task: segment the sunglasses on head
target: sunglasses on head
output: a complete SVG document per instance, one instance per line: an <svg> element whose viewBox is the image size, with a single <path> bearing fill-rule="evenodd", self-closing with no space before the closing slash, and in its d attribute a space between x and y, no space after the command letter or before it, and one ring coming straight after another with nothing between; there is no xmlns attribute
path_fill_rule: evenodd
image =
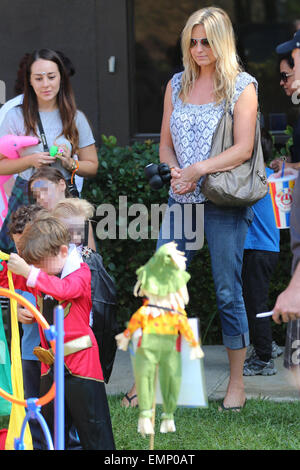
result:
<svg viewBox="0 0 300 470"><path fill-rule="evenodd" d="M293 75L293 73L280 72L280 80L281 80L285 83L287 82L289 77Z"/></svg>
<svg viewBox="0 0 300 470"><path fill-rule="evenodd" d="M195 38L191 38L190 42L190 46L191 48L195 47L199 42L202 46L209 48L207 47L211 47L210 46L209 42L207 38L201 38L197 39Z"/></svg>

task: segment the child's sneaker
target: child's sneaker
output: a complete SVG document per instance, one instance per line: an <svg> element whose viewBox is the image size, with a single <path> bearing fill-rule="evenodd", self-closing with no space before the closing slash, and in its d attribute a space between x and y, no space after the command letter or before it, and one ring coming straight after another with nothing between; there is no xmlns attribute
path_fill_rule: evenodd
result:
<svg viewBox="0 0 300 470"><path fill-rule="evenodd" d="M246 361L248 361L253 355L254 353L255 355L255 350L253 345L251 344L250 344L247 349L246 356Z"/></svg>
<svg viewBox="0 0 300 470"><path fill-rule="evenodd" d="M283 349L277 345L275 341L272 341L272 352L271 356L273 359L278 357L283 354Z"/></svg>
<svg viewBox="0 0 300 470"><path fill-rule="evenodd" d="M277 369L275 368L273 359L267 362L260 360L257 356L251 361L245 361L244 365L243 374L245 376L253 376L257 375L268 376L274 375L277 373Z"/></svg>
<svg viewBox="0 0 300 470"><path fill-rule="evenodd" d="M244 367L247 363L247 365L257 359L258 359L258 357L254 348L254 346L250 345L247 352L246 357L244 364Z"/></svg>

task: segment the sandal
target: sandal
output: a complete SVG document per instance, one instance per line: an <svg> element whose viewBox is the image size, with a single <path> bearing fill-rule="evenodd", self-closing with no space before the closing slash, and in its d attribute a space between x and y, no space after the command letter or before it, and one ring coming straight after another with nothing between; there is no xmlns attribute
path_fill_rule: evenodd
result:
<svg viewBox="0 0 300 470"><path fill-rule="evenodd" d="M128 402L128 406L125 408L134 407L138 406L139 405L132 406L131 403L133 399L137 398L137 395L135 394L130 397L129 396L127 392L124 396ZM124 404L123 406L125 406Z"/></svg>
<svg viewBox="0 0 300 470"><path fill-rule="evenodd" d="M224 402L221 403L221 410L219 407L219 411L234 411L239 412L244 408L246 404L246 399L244 403L244 404L240 406L232 407L225 407Z"/></svg>

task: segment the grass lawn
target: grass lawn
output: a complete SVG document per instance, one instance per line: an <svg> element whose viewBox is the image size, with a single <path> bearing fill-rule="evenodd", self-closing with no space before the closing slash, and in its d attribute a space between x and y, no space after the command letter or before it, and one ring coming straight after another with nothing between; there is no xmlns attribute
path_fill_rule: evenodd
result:
<svg viewBox="0 0 300 470"><path fill-rule="evenodd" d="M209 402L209 407L200 409L178 408L175 415L176 433L161 434L159 430L160 422L161 406L157 406L156 415L156 430L154 446L154 450L273 450L300 449L300 429L299 425L300 411L300 402L276 403L269 400L247 400L246 406L240 413L234 412L219 412L218 408L221 403L214 401ZM109 396L109 402L117 450L149 450L149 438L142 438L137 432L138 409L121 409L120 404L121 397Z"/></svg>
<svg viewBox="0 0 300 470"><path fill-rule="evenodd" d="M161 406L157 406L156 415L156 431L154 445L154 450L300 450L300 429L299 425L300 411L300 402L289 402L279 403L266 400L254 400L249 400L241 413L218 411L219 402L211 401L208 408L204 409L178 408L175 415L177 433L159 434L159 417L161 413ZM108 396L113 428L117 450L149 450L149 438L144 438L137 433L138 409L125 409L120 406L121 396ZM8 417L0 417L0 428L7 427Z"/></svg>

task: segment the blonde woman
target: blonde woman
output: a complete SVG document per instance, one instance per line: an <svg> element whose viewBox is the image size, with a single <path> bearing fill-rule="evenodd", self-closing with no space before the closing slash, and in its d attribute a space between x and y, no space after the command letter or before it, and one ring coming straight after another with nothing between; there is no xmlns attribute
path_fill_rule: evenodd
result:
<svg viewBox="0 0 300 470"><path fill-rule="evenodd" d="M227 391L221 409L240 411L246 400L243 379L243 366L249 339L248 323L242 294L241 273L244 243L248 227L253 217L252 208L221 208L206 200L201 191L201 184L205 175L234 168L250 158L253 150L258 102L257 95L257 81L243 70L237 56L233 29L229 17L222 9L211 7L194 12L188 20L182 34L182 47L184 71L173 76L166 88L161 134L160 151L160 160L169 164L172 176L169 203L168 217L163 222L157 247L174 239L178 244L178 249L184 251L189 264L196 251L187 249L187 233L192 233L195 229L197 204L204 204L204 227L206 239L209 247L218 308L221 318L223 341L227 349L230 366L230 376ZM215 158L209 159L213 134L227 105L234 118L234 145ZM172 216L174 205L181 208L181 221ZM187 205L191 208L190 212L182 209ZM193 279L194 284L202 280ZM178 231L178 223L183 224Z"/></svg>

